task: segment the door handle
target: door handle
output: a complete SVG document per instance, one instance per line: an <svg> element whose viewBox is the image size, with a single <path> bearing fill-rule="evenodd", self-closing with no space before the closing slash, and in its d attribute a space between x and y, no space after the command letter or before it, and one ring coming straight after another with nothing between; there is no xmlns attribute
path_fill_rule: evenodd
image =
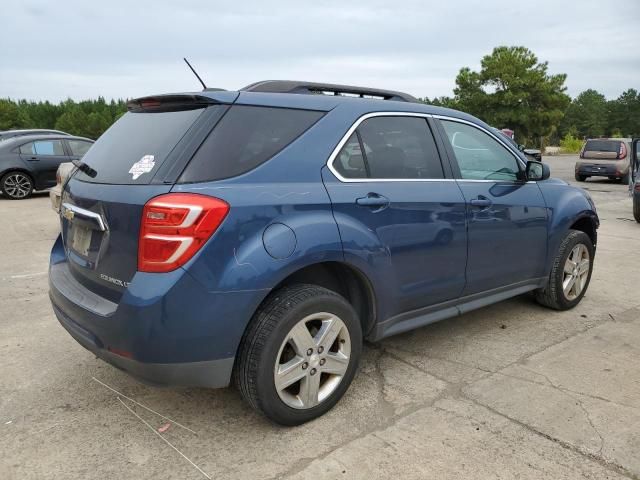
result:
<svg viewBox="0 0 640 480"><path fill-rule="evenodd" d="M478 198L474 199L471 200L470 203L472 206L484 208L488 207L492 205L492 201L489 199L485 197L479 196Z"/></svg>
<svg viewBox="0 0 640 480"><path fill-rule="evenodd" d="M381 195L374 193L370 193L365 197L361 197L356 199L356 203L357 205L369 207L375 209L379 209L388 206L390 202L389 199Z"/></svg>
<svg viewBox="0 0 640 480"><path fill-rule="evenodd" d="M33 156L28 159L30 161L39 161L38 157Z"/></svg>

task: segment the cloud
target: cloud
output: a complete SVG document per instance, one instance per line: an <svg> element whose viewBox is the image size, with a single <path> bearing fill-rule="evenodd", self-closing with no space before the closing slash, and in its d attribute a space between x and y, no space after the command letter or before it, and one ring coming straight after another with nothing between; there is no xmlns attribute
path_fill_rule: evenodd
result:
<svg viewBox="0 0 640 480"><path fill-rule="evenodd" d="M184 1L167 3L146 0L101 2L28 0L3 6L3 28L0 32L3 60L0 69L0 96L52 100L93 97L132 97L154 93L197 89L198 84L181 60L186 55L210 85L234 89L261 79L301 79L353 84L403 90L423 98L451 94L457 72L463 65L478 69L480 59L498 45L525 45L549 63L550 72L568 74L567 87L572 96L587 88L595 88L611 99L630 87L640 88L640 31L637 27L640 8L637 0L589 1L494 2L473 0L441 2L372 0L342 1Z"/></svg>

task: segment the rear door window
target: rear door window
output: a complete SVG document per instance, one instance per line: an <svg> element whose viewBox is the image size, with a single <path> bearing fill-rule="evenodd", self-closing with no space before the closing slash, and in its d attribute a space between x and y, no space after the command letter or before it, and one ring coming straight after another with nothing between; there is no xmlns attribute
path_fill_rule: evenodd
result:
<svg viewBox="0 0 640 480"><path fill-rule="evenodd" d="M435 142L426 119L419 117L381 116L367 119L361 123L338 154L333 163L333 167L343 178L350 179L364 178L377 179L440 179L444 177L442 166Z"/></svg>
<svg viewBox="0 0 640 480"><path fill-rule="evenodd" d="M96 171L97 175L93 178L79 171L74 178L87 182L113 184L148 184L176 145L203 112L202 107L197 109L157 112L128 112L109 128L92 146L92 147L81 160Z"/></svg>
<svg viewBox="0 0 640 480"><path fill-rule="evenodd" d="M323 116L324 112L292 109L236 105L232 106L201 146L181 176L180 181L184 183L210 181L233 177L250 171L268 160L291 143Z"/></svg>

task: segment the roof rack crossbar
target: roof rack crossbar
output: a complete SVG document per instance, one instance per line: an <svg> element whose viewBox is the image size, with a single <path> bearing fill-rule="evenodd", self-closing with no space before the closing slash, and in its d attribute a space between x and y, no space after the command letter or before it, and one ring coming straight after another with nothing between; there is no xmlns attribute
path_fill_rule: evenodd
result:
<svg viewBox="0 0 640 480"><path fill-rule="evenodd" d="M357 96L361 98L369 97L387 100L400 101L415 103L420 101L408 93L373 88L334 84L328 84L313 82L282 80L267 80L251 84L241 89L241 91L245 91L275 93L319 94L332 94L336 96L341 96L345 94L348 96Z"/></svg>

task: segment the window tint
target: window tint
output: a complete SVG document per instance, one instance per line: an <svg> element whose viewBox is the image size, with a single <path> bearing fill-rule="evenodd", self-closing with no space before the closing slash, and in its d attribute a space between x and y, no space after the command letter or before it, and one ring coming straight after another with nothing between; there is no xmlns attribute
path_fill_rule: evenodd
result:
<svg viewBox="0 0 640 480"><path fill-rule="evenodd" d="M598 140L588 140L584 148L584 151L592 151L605 152L618 153L620 149L620 141Z"/></svg>
<svg viewBox="0 0 640 480"><path fill-rule="evenodd" d="M245 173L265 162L288 145L309 128L322 116L324 112L291 109L235 105L231 107L200 148L183 173L180 182L200 182L228 178Z"/></svg>
<svg viewBox="0 0 640 480"><path fill-rule="evenodd" d="M338 157L338 164L349 152L348 165L362 175L362 169L359 165L358 153L363 156L368 176L373 179L436 179L443 178L443 171L433 137L425 118L413 117L389 116L391 117L373 117L362 122L358 128L364 150L364 154L352 147L353 136ZM342 167L346 168L343 161Z"/></svg>
<svg viewBox="0 0 640 480"><path fill-rule="evenodd" d="M86 182L117 184L148 184L172 150L190 127L202 113L202 109L165 112L128 112L110 127L92 146L82 160L98 172L94 179L79 170L75 177Z"/></svg>
<svg viewBox="0 0 640 480"><path fill-rule="evenodd" d="M72 155L77 156L83 156L89 149L93 144L90 142L78 140L67 140L68 144L71 150Z"/></svg>
<svg viewBox="0 0 640 480"><path fill-rule="evenodd" d="M490 136L481 130L472 126L457 122L442 120L442 124L452 147L463 179L512 180L517 180L520 169L516 158L503 146Z"/></svg>
<svg viewBox="0 0 640 480"><path fill-rule="evenodd" d="M359 141L356 133L354 132L339 153L333 163L333 167L345 178L367 178L368 176L363 153L361 150Z"/></svg>
<svg viewBox="0 0 640 480"><path fill-rule="evenodd" d="M20 153L34 155L55 155L64 156L65 154L61 140L40 140L25 144L20 147Z"/></svg>

